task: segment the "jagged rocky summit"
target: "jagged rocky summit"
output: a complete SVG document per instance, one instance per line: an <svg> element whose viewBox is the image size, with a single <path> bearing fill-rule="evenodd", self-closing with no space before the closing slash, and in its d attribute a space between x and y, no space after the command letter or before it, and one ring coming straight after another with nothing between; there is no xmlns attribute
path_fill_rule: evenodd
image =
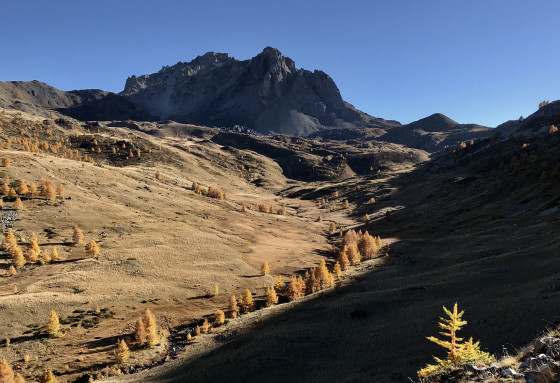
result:
<svg viewBox="0 0 560 383"><path fill-rule="evenodd" d="M284 56L276 49L268 47L251 60L240 61L223 53L209 52L189 62L164 67L155 74L128 77L122 96L159 118L210 126L226 126L241 125L262 133L280 133L292 135L305 135L324 128L384 127L391 126L396 123L372 117L358 110L343 100L336 85L330 76L320 70L310 71L297 68L293 60Z"/></svg>

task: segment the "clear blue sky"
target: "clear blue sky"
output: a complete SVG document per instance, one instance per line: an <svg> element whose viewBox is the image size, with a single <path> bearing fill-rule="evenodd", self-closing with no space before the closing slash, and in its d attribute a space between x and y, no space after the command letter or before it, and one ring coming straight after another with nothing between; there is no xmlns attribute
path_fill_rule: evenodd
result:
<svg viewBox="0 0 560 383"><path fill-rule="evenodd" d="M275 47L295 61L298 68L323 70L335 80L344 98L358 108L375 116L407 123L439 111L462 123L473 122L491 126L534 112L541 100L560 99L560 0L410 0L360 1L356 0L218 1L159 0L151 1L5 0L0 8L0 80L39 80L64 90L95 88L120 92L128 75L154 73L163 66L190 60L208 51L225 52L238 59L248 59L259 53L266 46Z"/></svg>

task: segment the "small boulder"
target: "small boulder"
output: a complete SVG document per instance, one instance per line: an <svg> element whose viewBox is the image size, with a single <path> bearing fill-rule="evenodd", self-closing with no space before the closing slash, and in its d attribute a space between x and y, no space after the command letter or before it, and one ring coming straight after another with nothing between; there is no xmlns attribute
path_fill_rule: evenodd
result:
<svg viewBox="0 0 560 383"><path fill-rule="evenodd" d="M465 370L468 372L479 375L486 372L488 368L486 367L481 367L474 365L466 365Z"/></svg>
<svg viewBox="0 0 560 383"><path fill-rule="evenodd" d="M560 360L560 342L553 344L547 348L546 355L556 360Z"/></svg>
<svg viewBox="0 0 560 383"><path fill-rule="evenodd" d="M541 373L536 371L528 371L524 373L525 382L528 383L539 383L543 382L545 378L544 374Z"/></svg>
<svg viewBox="0 0 560 383"><path fill-rule="evenodd" d="M560 342L560 339L552 337L543 337L545 338L540 338L534 341L533 344L534 353L541 353L547 348L551 346L555 343L556 343Z"/></svg>
<svg viewBox="0 0 560 383"><path fill-rule="evenodd" d="M544 354L539 354L538 356L530 358L520 365L520 371L532 370L536 370L537 369L541 366L547 364L548 364L553 361L550 357Z"/></svg>
<svg viewBox="0 0 560 383"><path fill-rule="evenodd" d="M514 377L518 375L518 373L512 368L507 368L500 373L501 377L505 377L512 376Z"/></svg>

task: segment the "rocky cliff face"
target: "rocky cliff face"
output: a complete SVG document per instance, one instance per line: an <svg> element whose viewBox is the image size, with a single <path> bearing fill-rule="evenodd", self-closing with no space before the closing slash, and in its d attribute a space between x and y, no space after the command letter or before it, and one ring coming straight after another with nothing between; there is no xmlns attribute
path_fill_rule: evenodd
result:
<svg viewBox="0 0 560 383"><path fill-rule="evenodd" d="M239 61L225 54L211 52L197 58L190 62L162 68L158 73L128 78L122 95L159 118L204 125L217 126L243 125L263 133L274 132L295 135L305 135L323 128L339 128L360 126L383 127L392 124L363 113L344 102L334 81L322 71L311 72L303 69L297 69L294 61L284 56L276 49L268 47L251 60Z"/></svg>

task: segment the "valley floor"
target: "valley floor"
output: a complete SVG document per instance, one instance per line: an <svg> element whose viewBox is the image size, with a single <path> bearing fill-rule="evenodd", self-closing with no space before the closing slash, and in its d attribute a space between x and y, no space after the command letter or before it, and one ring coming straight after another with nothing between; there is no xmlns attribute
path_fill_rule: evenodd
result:
<svg viewBox="0 0 560 383"><path fill-rule="evenodd" d="M55 371L59 382L71 382L86 374L111 373L117 340L131 336L136 319L150 308L161 330L161 345L152 349L134 349L122 369L176 357L159 366L133 374L114 377L109 381L174 382L297 381L406 382L435 355L444 353L425 338L436 333L442 305L451 306L456 302L466 310L464 336L480 339L484 349L495 353L521 346L558 317L559 290L558 285L558 214L545 213L556 205L556 182L534 183L528 165L513 172L501 169L497 159L489 170L485 149L498 156L498 150L474 146L465 150L471 161L466 165L449 154L417 166L359 176L355 174L335 181L302 182L286 178L280 165L262 153L218 144L202 134L157 136L124 127L49 126L50 136L40 120L3 112L3 141L13 137L72 138L72 147L96 158L92 163L21 150L16 143L0 152L12 162L0 170L11 179L39 183L42 177L64 185L65 192L52 203L40 198L26 198L13 229L25 249L33 232L43 250L56 246L63 260L41 266L28 264L14 276L9 275L10 255L5 251L0 259L0 338L11 340L0 346L0 355L30 380L48 369ZM340 240L328 232L331 221L344 230L367 230L389 244L388 255L366 261L346 272L340 290L327 289L298 300L240 316L185 345L186 330L227 306L230 297L250 288L259 304L264 298L264 287L273 284L277 275L286 280L325 259L330 267L336 259L331 247ZM86 241L97 240L102 251L95 257L87 256L82 247L71 244L74 226L82 228ZM65 335L57 338L44 337L42 330L53 308L59 315ZM228 198L218 199L196 194L191 188L192 182L224 190ZM287 208L285 215L260 212L256 206L261 203ZM518 144L510 142L499 147L506 159ZM119 156L117 148L129 152L142 148L141 156ZM265 260L270 266L270 275L262 276L259 269ZM11 211L12 199L5 198L4 210ZM366 213L370 218L368 226L362 222ZM220 288L217 296L212 296L215 284Z"/></svg>

